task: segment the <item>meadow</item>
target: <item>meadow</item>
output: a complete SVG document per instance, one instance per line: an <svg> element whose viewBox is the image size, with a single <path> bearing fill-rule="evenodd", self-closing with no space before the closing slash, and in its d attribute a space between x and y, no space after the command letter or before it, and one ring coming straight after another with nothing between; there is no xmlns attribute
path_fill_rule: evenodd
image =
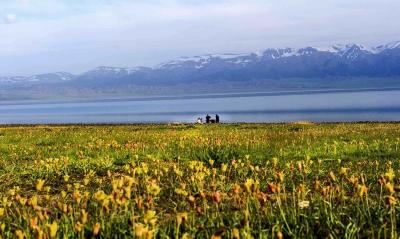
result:
<svg viewBox="0 0 400 239"><path fill-rule="evenodd" d="M0 127L0 238L231 238L399 238L400 228L399 191L400 123L352 123L318 124L304 122L287 124L167 125L114 125L7 126Z"/></svg>

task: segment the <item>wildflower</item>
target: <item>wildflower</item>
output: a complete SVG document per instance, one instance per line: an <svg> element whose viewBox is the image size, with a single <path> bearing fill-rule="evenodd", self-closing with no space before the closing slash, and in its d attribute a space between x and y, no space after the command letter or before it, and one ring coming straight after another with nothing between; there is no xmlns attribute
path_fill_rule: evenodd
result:
<svg viewBox="0 0 400 239"><path fill-rule="evenodd" d="M299 172L302 172L302 167L303 169L302 162L303 161L298 161L297 164Z"/></svg>
<svg viewBox="0 0 400 239"><path fill-rule="evenodd" d="M390 192L388 193L393 194L395 192L394 187L390 182L388 183L386 183L385 188Z"/></svg>
<svg viewBox="0 0 400 239"><path fill-rule="evenodd" d="M188 218L188 214L185 212L183 213L179 213L176 218L177 222L178 226L179 225L185 222Z"/></svg>
<svg viewBox="0 0 400 239"><path fill-rule="evenodd" d="M331 171L330 171L329 175L332 180L332 181L336 181L336 177L334 173Z"/></svg>
<svg viewBox="0 0 400 239"><path fill-rule="evenodd" d="M272 183L268 183L268 189L273 193L280 192L280 186Z"/></svg>
<svg viewBox="0 0 400 239"><path fill-rule="evenodd" d="M179 195L185 196L185 198L188 194L189 193L184 190L185 189L177 188L176 188L175 190L175 194L176 193Z"/></svg>
<svg viewBox="0 0 400 239"><path fill-rule="evenodd" d="M306 185L302 183L301 184L300 183L297 189L297 190L299 193L303 193L303 195L306 191Z"/></svg>
<svg viewBox="0 0 400 239"><path fill-rule="evenodd" d="M392 206L396 204L397 200L396 198L392 196L388 196L387 198L386 196L386 203L388 206Z"/></svg>
<svg viewBox="0 0 400 239"><path fill-rule="evenodd" d="M389 171L385 173L385 175L389 181L392 181L393 180L395 176L393 168L391 168L388 170Z"/></svg>
<svg viewBox="0 0 400 239"><path fill-rule="evenodd" d="M313 183L314 189L316 190L320 188L321 182L319 180L315 180Z"/></svg>
<svg viewBox="0 0 400 239"><path fill-rule="evenodd" d="M146 224L149 223L154 225L155 224L157 219L156 218L156 212L152 210L148 210L144 216L144 221Z"/></svg>
<svg viewBox="0 0 400 239"><path fill-rule="evenodd" d="M232 237L235 239L240 239L240 233L239 229L235 228L233 228L232 233Z"/></svg>
<svg viewBox="0 0 400 239"><path fill-rule="evenodd" d="M228 165L223 163L222 165L221 163L221 170L222 172L226 172L228 167Z"/></svg>
<svg viewBox="0 0 400 239"><path fill-rule="evenodd" d="M24 239L25 237L25 235L22 230L17 230L16 229L15 234L18 239Z"/></svg>
<svg viewBox="0 0 400 239"><path fill-rule="evenodd" d="M86 209L82 209L81 212L81 220L82 224L86 224L88 220L88 213L84 210Z"/></svg>
<svg viewBox="0 0 400 239"><path fill-rule="evenodd" d="M146 235L148 230L144 225L140 223L137 223L134 225L134 229L135 235L137 238L141 238L145 236Z"/></svg>
<svg viewBox="0 0 400 239"><path fill-rule="evenodd" d="M361 198L362 197L368 192L368 188L364 185L358 185L357 190L358 188L358 194Z"/></svg>
<svg viewBox="0 0 400 239"><path fill-rule="evenodd" d="M68 195L67 194L64 190L62 191L61 192L61 197L64 198Z"/></svg>
<svg viewBox="0 0 400 239"><path fill-rule="evenodd" d="M238 184L234 184L232 188L232 192L236 194L239 194L240 192L240 186Z"/></svg>
<svg viewBox="0 0 400 239"><path fill-rule="evenodd" d="M349 168L342 167L340 170L340 174L345 176L346 175L347 175Z"/></svg>
<svg viewBox="0 0 400 239"><path fill-rule="evenodd" d="M44 185L45 181L41 179L39 179L38 181L37 179L36 189L37 191L41 191Z"/></svg>
<svg viewBox="0 0 400 239"><path fill-rule="evenodd" d="M5 209L4 208L0 208L0 217L4 215L5 213Z"/></svg>
<svg viewBox="0 0 400 239"><path fill-rule="evenodd" d="M282 181L283 183L284 179L285 176L283 172L278 172L277 175L281 183Z"/></svg>
<svg viewBox="0 0 400 239"><path fill-rule="evenodd" d="M27 198L23 197L19 197L18 200L19 198L18 202L19 201L21 205L25 205L27 201ZM18 194L17 196L19 196ZM17 200L17 197L16 198Z"/></svg>
<svg viewBox="0 0 400 239"><path fill-rule="evenodd" d="M252 179L247 179L245 183L245 186L248 192L251 193L255 188L255 181Z"/></svg>
<svg viewBox="0 0 400 239"><path fill-rule="evenodd" d="M77 232L81 232L82 230L82 226L80 222L77 222L74 227L75 231Z"/></svg>
<svg viewBox="0 0 400 239"><path fill-rule="evenodd" d="M275 158L272 158L273 167L276 167L278 163L278 158L274 157Z"/></svg>
<svg viewBox="0 0 400 239"><path fill-rule="evenodd" d="M98 236L99 232L100 232L101 226L99 223L97 223L93 226L92 233L94 237Z"/></svg>
<svg viewBox="0 0 400 239"><path fill-rule="evenodd" d="M30 204L32 207L36 207L38 202L38 199L36 195L34 197L33 195L31 199L30 200Z"/></svg>
<svg viewBox="0 0 400 239"><path fill-rule="evenodd" d="M157 184L153 182L153 183L150 184L147 188L147 192L151 195L156 196L161 190L161 189Z"/></svg>
<svg viewBox="0 0 400 239"><path fill-rule="evenodd" d="M52 238L56 237L57 232L58 228L58 226L57 222L54 221L52 224L47 224L47 227L49 227L50 233L50 237Z"/></svg>
<svg viewBox="0 0 400 239"><path fill-rule="evenodd" d="M65 176L64 174L63 180L64 178L64 182L68 182L70 177L67 173Z"/></svg>
<svg viewBox="0 0 400 239"><path fill-rule="evenodd" d="M212 200L217 203L220 203L221 201L221 196L219 192L216 192L212 194Z"/></svg>
<svg viewBox="0 0 400 239"><path fill-rule="evenodd" d="M283 239L283 233L280 231L278 231L277 234L277 238L279 239Z"/></svg>
<svg viewBox="0 0 400 239"><path fill-rule="evenodd" d="M191 239L192 238L189 233L184 233L181 238L182 239Z"/></svg>
<svg viewBox="0 0 400 239"><path fill-rule="evenodd" d="M188 201L193 204L195 203L195 197L191 195L188 197Z"/></svg>
<svg viewBox="0 0 400 239"><path fill-rule="evenodd" d="M85 177L83 181L84 185L87 186L89 184L90 180L89 178Z"/></svg>
<svg viewBox="0 0 400 239"><path fill-rule="evenodd" d="M298 204L299 208L301 209L308 208L310 204L310 202L305 200L304 201L300 201Z"/></svg>

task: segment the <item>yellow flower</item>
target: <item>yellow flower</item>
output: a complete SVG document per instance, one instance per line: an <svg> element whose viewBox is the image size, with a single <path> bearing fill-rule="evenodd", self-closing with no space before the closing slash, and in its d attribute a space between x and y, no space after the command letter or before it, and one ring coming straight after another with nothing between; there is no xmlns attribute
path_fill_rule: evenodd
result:
<svg viewBox="0 0 400 239"><path fill-rule="evenodd" d="M277 175L281 183L282 181L283 183L284 179L285 176L283 172L278 172Z"/></svg>
<svg viewBox="0 0 400 239"><path fill-rule="evenodd" d="M232 233L232 237L235 239L240 239L240 233L239 229L235 228L233 228Z"/></svg>
<svg viewBox="0 0 400 239"><path fill-rule="evenodd" d="M335 181L336 181L336 177L334 173L331 171L330 171L329 175L332 180Z"/></svg>
<svg viewBox="0 0 400 239"><path fill-rule="evenodd" d="M66 174L67 175L63 175L65 176L63 177L65 182L68 182L70 177L70 176Z"/></svg>
<svg viewBox="0 0 400 239"><path fill-rule="evenodd" d="M310 202L306 200L302 201L301 200L298 204L300 209L308 208L310 204Z"/></svg>
<svg viewBox="0 0 400 239"><path fill-rule="evenodd" d="M175 193L177 193L179 195L187 196L188 195L188 191L187 193L184 189L178 188L175 189Z"/></svg>
<svg viewBox="0 0 400 239"><path fill-rule="evenodd" d="M228 165L226 164L221 164L221 170L222 172L226 172L228 167Z"/></svg>
<svg viewBox="0 0 400 239"><path fill-rule="evenodd" d="M102 226L98 223L96 223L93 227L93 228L92 232L94 237L95 237L99 234L101 227Z"/></svg>
<svg viewBox="0 0 400 239"><path fill-rule="evenodd" d="M251 178L252 179L247 179L245 183L245 186L247 190L249 193L256 190L257 182L253 181L255 180Z"/></svg>
<svg viewBox="0 0 400 239"><path fill-rule="evenodd" d="M89 178L85 177L83 181L84 185L87 186L89 184L90 180Z"/></svg>
<svg viewBox="0 0 400 239"><path fill-rule="evenodd" d="M88 220L88 213L84 210L86 209L82 209L81 212L81 220L82 224L86 224Z"/></svg>
<svg viewBox="0 0 400 239"><path fill-rule="evenodd" d="M358 191L358 195L361 197L362 197L368 192L368 188L364 185L358 185L357 187Z"/></svg>
<svg viewBox="0 0 400 239"><path fill-rule="evenodd" d="M387 180L392 181L393 180L395 176L393 168L391 168L388 170L389 171L385 173L385 176L389 179Z"/></svg>
<svg viewBox="0 0 400 239"><path fill-rule="evenodd" d="M148 229L142 224L138 223L134 225L134 229L135 235L137 238L142 238L145 234L146 236Z"/></svg>
<svg viewBox="0 0 400 239"><path fill-rule="evenodd" d="M151 195L155 196L158 195L161 190L161 188L155 183L151 183L147 188L147 192Z"/></svg>
<svg viewBox="0 0 400 239"><path fill-rule="evenodd" d="M278 163L278 158L274 157L273 159L272 157L272 163L274 167L276 167Z"/></svg>
<svg viewBox="0 0 400 239"><path fill-rule="evenodd" d="M24 231L18 230L17 231L16 229L15 234L18 239L24 239L25 235L23 232Z"/></svg>
<svg viewBox="0 0 400 239"><path fill-rule="evenodd" d="M75 231L80 232L82 229L81 223L79 222L77 222L74 227L75 229Z"/></svg>
<svg viewBox="0 0 400 239"><path fill-rule="evenodd" d="M278 231L277 234L277 238L279 239L283 239L283 233L280 231Z"/></svg>
<svg viewBox="0 0 400 239"><path fill-rule="evenodd" d="M148 210L144 216L144 221L147 225L147 223L155 224L156 220L156 212L152 210Z"/></svg>
<svg viewBox="0 0 400 239"><path fill-rule="evenodd" d="M0 208L0 216L3 216L5 213L5 209L4 208Z"/></svg>
<svg viewBox="0 0 400 239"><path fill-rule="evenodd" d="M340 174L343 175L347 175L347 171L348 173L349 168L342 167L340 170Z"/></svg>
<svg viewBox="0 0 400 239"><path fill-rule="evenodd" d="M389 182L390 183L386 183L385 187L389 192L390 194L394 193L395 189L394 191L394 186Z"/></svg>
<svg viewBox="0 0 400 239"><path fill-rule="evenodd" d="M41 179L39 179L38 181L37 179L36 189L37 191L41 191L44 185L45 181Z"/></svg>
<svg viewBox="0 0 400 239"><path fill-rule="evenodd" d="M52 238L56 237L57 232L58 228L58 225L56 221L52 221L54 222L51 224L47 224L47 227L49 227L50 233L50 237Z"/></svg>
<svg viewBox="0 0 400 239"><path fill-rule="evenodd" d="M64 191L61 191L61 195L63 199L64 198L67 196L67 193Z"/></svg>
<svg viewBox="0 0 400 239"><path fill-rule="evenodd" d="M184 213L179 213L176 218L177 220L177 224L179 225L184 222L188 219L188 215L185 211Z"/></svg>
<svg viewBox="0 0 400 239"><path fill-rule="evenodd" d="M30 200L31 207L32 206L34 207L37 206L38 199L37 196L33 196Z"/></svg>

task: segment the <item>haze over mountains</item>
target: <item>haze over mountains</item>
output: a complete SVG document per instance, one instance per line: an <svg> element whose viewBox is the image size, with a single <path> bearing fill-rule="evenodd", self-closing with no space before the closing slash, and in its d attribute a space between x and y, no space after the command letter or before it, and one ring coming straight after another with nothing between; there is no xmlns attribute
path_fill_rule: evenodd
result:
<svg viewBox="0 0 400 239"><path fill-rule="evenodd" d="M324 48L315 47L270 49L255 53L239 54L213 54L189 57L183 57L152 67L142 67L126 68L102 66L79 75L75 75L65 72L48 73L26 77L16 76L6 76L0 77L0 100L84 97L127 96L214 93L249 91L266 91L320 89L384 87L400 87L400 41L373 47L368 47L356 44L340 45Z"/></svg>

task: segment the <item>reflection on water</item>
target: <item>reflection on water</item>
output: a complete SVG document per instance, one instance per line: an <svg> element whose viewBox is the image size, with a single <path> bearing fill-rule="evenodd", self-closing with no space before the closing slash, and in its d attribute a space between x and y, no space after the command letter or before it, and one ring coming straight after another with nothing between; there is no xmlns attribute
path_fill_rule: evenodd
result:
<svg viewBox="0 0 400 239"><path fill-rule="evenodd" d="M58 103L37 103L33 104L12 102L7 105L0 105L0 123L5 124L30 123L121 123L194 122L197 117L204 117L207 113L212 114L219 113L223 122L285 122L305 120L314 121L400 121L400 90L389 90L387 91L334 92L291 94L286 93L270 95L251 94L242 95L238 94L234 96L201 98L203 97L172 99L120 100L90 102Z"/></svg>

